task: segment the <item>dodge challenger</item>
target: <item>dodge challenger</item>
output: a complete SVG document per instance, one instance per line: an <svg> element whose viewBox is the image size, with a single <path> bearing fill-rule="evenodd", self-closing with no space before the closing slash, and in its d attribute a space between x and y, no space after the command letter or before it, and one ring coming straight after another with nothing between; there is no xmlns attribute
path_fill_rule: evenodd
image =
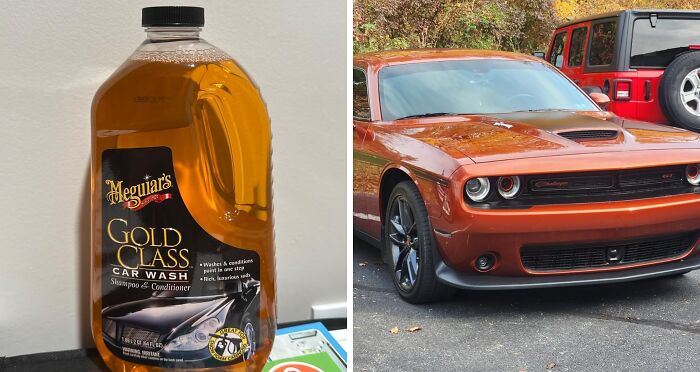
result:
<svg viewBox="0 0 700 372"><path fill-rule="evenodd" d="M548 63L534 57L504 52L457 50L404 50L355 55L353 70L353 222L355 235L378 247L391 272L396 290L405 301L416 303L445 299L458 289L497 290L610 283L684 274L700 267L698 242L700 227L700 139L697 134L674 127L622 119L604 110L610 99L600 92L588 95Z"/></svg>

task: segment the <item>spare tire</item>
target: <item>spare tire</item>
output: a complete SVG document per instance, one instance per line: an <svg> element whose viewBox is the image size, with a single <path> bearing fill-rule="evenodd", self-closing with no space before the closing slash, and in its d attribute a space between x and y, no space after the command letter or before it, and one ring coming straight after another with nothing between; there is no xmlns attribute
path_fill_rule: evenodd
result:
<svg viewBox="0 0 700 372"><path fill-rule="evenodd" d="M659 100L662 110L671 123L700 133L700 52L689 52L679 56L666 68L661 79L659 91Z"/></svg>

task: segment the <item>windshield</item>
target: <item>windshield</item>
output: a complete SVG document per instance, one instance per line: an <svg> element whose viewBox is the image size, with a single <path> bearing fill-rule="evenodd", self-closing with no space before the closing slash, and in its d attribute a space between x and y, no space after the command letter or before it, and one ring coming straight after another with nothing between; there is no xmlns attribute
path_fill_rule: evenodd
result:
<svg viewBox="0 0 700 372"><path fill-rule="evenodd" d="M645 68L666 67L679 54L689 51L691 45L700 45L700 19L657 19L653 27L650 18L636 19L634 23L630 63L631 67Z"/></svg>
<svg viewBox="0 0 700 372"><path fill-rule="evenodd" d="M484 114L547 110L598 111L597 107L567 79L550 67L540 62L507 60L482 59L474 60L424 62L390 66L381 69L379 73L379 86L382 120L394 120L406 117L446 113L457 114Z"/></svg>

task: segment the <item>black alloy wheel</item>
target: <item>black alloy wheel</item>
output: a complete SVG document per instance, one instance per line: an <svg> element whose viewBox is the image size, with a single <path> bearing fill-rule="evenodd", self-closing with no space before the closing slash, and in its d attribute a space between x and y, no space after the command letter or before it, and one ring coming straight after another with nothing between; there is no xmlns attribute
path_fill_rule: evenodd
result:
<svg viewBox="0 0 700 372"><path fill-rule="evenodd" d="M405 181L396 185L391 194L385 214L384 229L384 243L385 249L384 256L392 275L394 285L402 298L411 303L429 302L447 298L454 294L455 290L440 283L435 275L433 257L435 245L431 227L423 200L415 184L410 181Z"/></svg>
<svg viewBox="0 0 700 372"><path fill-rule="evenodd" d="M389 215L388 238L390 242L391 250L391 254L395 279L402 290L409 291L413 288L416 282L420 263L419 251L420 242L417 231L416 224L412 209L404 196L399 195L393 200Z"/></svg>

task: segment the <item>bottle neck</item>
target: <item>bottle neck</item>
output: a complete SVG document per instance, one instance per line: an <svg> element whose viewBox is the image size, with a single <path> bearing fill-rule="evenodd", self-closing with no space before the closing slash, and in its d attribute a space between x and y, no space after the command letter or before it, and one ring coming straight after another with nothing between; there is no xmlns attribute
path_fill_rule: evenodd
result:
<svg viewBox="0 0 700 372"><path fill-rule="evenodd" d="M199 40L200 38L199 34L202 28L198 27L149 27L145 29L147 35L147 39L152 42L180 41L183 40Z"/></svg>

